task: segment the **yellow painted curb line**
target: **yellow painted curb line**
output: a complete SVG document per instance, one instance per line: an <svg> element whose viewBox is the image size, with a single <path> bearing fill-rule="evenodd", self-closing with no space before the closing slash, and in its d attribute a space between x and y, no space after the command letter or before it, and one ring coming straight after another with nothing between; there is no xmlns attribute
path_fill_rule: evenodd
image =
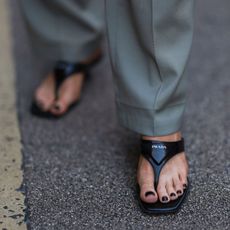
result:
<svg viewBox="0 0 230 230"><path fill-rule="evenodd" d="M22 160L21 151L20 136L15 106L15 90L14 85L15 81L14 76L15 76L14 67L11 49L11 45L12 43L10 31L9 10L7 0L0 0L0 20L1 24L0 29L0 229L15 230L25 230L27 225L23 222L25 214L23 210L25 210L24 200L25 198L22 193L16 190L21 186L23 178L23 174L21 170Z"/></svg>

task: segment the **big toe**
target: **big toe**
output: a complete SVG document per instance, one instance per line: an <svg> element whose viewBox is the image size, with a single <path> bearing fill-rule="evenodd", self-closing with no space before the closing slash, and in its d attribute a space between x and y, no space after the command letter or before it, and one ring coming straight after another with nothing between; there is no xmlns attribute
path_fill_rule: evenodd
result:
<svg viewBox="0 0 230 230"><path fill-rule="evenodd" d="M84 76L84 74L80 73L66 79L62 85L59 90L58 97L58 99L54 104L51 109L51 112L55 115L60 116L66 113L70 106L78 101L80 97L83 84Z"/></svg>
<svg viewBox="0 0 230 230"><path fill-rule="evenodd" d="M55 102L50 110L54 115L59 116L64 115L62 114L66 113L67 110L69 106L69 103L62 99L60 99Z"/></svg>
<svg viewBox="0 0 230 230"><path fill-rule="evenodd" d="M158 196L156 190L155 192L154 183L154 173L152 167L148 161L141 155L139 161L138 167L137 180L140 187L140 196L141 200L147 203L153 203L157 201L158 200Z"/></svg>
<svg viewBox="0 0 230 230"><path fill-rule="evenodd" d="M143 184L139 187L141 187L140 194L140 196L141 200L147 203L155 203L158 199L158 197L153 185L149 184Z"/></svg>

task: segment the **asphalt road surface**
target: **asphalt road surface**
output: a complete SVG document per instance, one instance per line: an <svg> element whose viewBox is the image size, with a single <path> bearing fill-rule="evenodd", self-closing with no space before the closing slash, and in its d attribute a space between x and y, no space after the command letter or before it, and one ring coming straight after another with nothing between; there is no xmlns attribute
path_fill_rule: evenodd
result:
<svg viewBox="0 0 230 230"><path fill-rule="evenodd" d="M42 78L45 71L44 63L39 59L33 56L28 37L20 14L20 10L16 1L11 0L14 47L17 81L18 109L23 146L24 166L24 187L27 199L28 225L31 230L47 230L116 229L122 230L131 229L220 229L230 229L229 217L230 211L230 158L229 154L230 144L230 19L230 0L204 0L196 2L196 21L193 48L188 68L188 101L183 130L190 167L191 190L187 201L178 214L165 216L149 216L142 213L138 206L137 200L135 175L139 151L139 140L137 135L120 127L117 122L116 116L111 72L107 56L92 72L92 76L85 88L82 100L78 107L67 116L57 121L41 120L30 115L29 108L34 90Z"/></svg>

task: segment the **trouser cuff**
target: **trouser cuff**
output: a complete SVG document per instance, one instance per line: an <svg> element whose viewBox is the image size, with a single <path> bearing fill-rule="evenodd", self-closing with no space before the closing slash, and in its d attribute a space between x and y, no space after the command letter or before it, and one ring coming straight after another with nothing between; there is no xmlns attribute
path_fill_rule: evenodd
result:
<svg viewBox="0 0 230 230"><path fill-rule="evenodd" d="M34 47L36 53L44 59L51 62L55 62L61 60L63 60L69 62L80 62L85 60L89 58L95 51L101 47L102 36L99 36L99 37L83 45L75 44L65 44L57 43L59 44L42 42L43 41L35 38L36 37L32 38L32 43Z"/></svg>
<svg viewBox="0 0 230 230"><path fill-rule="evenodd" d="M184 111L185 107L185 103L181 103L176 105L172 105L168 107L161 110L153 110L149 109L137 108L132 106L126 105L117 101L116 100L117 114L119 123L123 126L133 131L142 135L151 136L159 136L171 134L181 130Z"/></svg>

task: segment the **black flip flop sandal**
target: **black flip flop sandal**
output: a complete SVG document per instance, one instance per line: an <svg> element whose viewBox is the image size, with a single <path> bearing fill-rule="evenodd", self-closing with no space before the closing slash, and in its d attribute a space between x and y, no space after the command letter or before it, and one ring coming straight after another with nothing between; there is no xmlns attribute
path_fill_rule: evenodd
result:
<svg viewBox="0 0 230 230"><path fill-rule="evenodd" d="M58 61L55 66L54 71L56 86L55 90L56 98L58 97L58 91L63 82L74 74L83 72L86 78L89 74L89 69L95 65L101 60L102 56L102 54L92 62L88 64L74 63L72 63L64 61ZM54 119L58 119L62 117L68 113L78 104L79 100L77 100L77 101L71 104L65 114L58 116L55 115L50 112L45 112L37 105L36 101L33 101L30 108L31 114L41 118Z"/></svg>
<svg viewBox="0 0 230 230"><path fill-rule="evenodd" d="M141 153L150 163L153 168L154 172L154 186L156 190L159 180L160 173L163 167L167 162L169 160L174 156L179 153L184 152L184 140L183 137L180 141L172 142L153 141L149 140L141 140ZM145 213L152 214L165 214L174 213L178 211L187 196L188 191L189 187L189 180L188 185L184 190L183 194L173 201L167 203L163 203L158 200L156 203L147 203L141 200L140 195L140 188L138 184L137 186L139 203L141 208Z"/></svg>

